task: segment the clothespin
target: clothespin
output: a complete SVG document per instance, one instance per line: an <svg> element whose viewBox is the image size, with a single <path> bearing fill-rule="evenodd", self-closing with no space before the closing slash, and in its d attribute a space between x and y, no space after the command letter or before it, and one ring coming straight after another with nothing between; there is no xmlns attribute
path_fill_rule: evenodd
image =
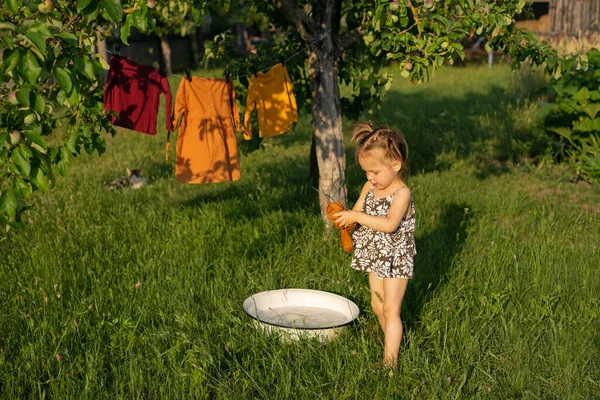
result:
<svg viewBox="0 0 600 400"><path fill-rule="evenodd" d="M230 79L230 73L229 71L225 71L224 74L224 75L226 79L226 81L229 81Z"/></svg>
<svg viewBox="0 0 600 400"><path fill-rule="evenodd" d="M283 56L281 55L279 55L279 62L283 65L281 66L285 66L285 60Z"/></svg>
<svg viewBox="0 0 600 400"><path fill-rule="evenodd" d="M121 54L120 49L121 51L121 46L119 44L115 44L114 48L114 52L115 54L120 56Z"/></svg>
<svg viewBox="0 0 600 400"><path fill-rule="evenodd" d="M186 69L185 71L185 75L189 82L192 82L192 78L191 73L189 69Z"/></svg>

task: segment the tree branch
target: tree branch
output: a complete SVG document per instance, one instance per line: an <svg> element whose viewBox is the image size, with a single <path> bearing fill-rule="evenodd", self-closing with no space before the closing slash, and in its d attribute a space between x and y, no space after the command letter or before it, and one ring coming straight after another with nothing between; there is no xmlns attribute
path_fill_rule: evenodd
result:
<svg viewBox="0 0 600 400"><path fill-rule="evenodd" d="M76 14L72 16L71 17L68 21L62 28L60 31L60 32L64 32L80 15L78 14Z"/></svg>
<svg viewBox="0 0 600 400"><path fill-rule="evenodd" d="M294 0L273 0L275 7L281 11L287 21L294 26L301 36L306 42L311 42L317 39L317 26L313 19L295 4Z"/></svg>

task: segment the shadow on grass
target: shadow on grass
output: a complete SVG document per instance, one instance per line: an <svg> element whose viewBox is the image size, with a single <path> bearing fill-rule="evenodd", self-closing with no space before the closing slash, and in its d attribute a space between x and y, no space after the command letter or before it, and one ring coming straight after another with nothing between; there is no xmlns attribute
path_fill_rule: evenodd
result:
<svg viewBox="0 0 600 400"><path fill-rule="evenodd" d="M519 158L519 151L524 151L515 148L515 140L524 142L532 138L533 133L515 125L514 112L517 107L517 99L513 92L497 85L491 85L486 93L469 93L461 97L437 93L432 90L424 90L407 94L397 90L388 92L382 104L382 108L370 118L378 125L388 125L399 129L405 134L410 150L409 162L414 174L447 169L458 159L474 158L479 170L476 177L484 180L487 176L504 174L507 170L505 163ZM353 145L347 153L349 157L353 157Z"/></svg>
<svg viewBox="0 0 600 400"><path fill-rule="evenodd" d="M212 203L227 203L224 216L233 220L241 219L254 219L274 211L291 212L302 210L313 210L316 216L320 211L317 191L313 190L308 180L308 153L305 159L298 162L297 156L270 161L264 160L242 172L242 177L240 181L207 186L201 189L198 195L181 203L182 207L197 207ZM269 153L265 150L265 158L270 157Z"/></svg>
<svg viewBox="0 0 600 400"><path fill-rule="evenodd" d="M387 93L381 108L371 116L363 116L359 120L372 120L375 125L387 125L399 129L405 134L410 150L409 163L413 175L447 169L457 160L471 158L475 161L477 168L476 176L480 179L500 175L509 171L506 165L508 161L516 161L526 150L517 142L525 143L534 139L535 133L515 125L514 111L518 109L518 100L512 91L497 85L491 85L485 93L472 92L459 96L435 92L435 88L405 93L399 90L392 90ZM347 168L347 182L351 199L354 188L364 179L354 159L355 146L351 144L346 146ZM303 130L297 129L276 138L278 143L283 146L290 146L300 140L310 143L312 131L309 127ZM347 139L352 131L346 127L344 134Z"/></svg>
<svg viewBox="0 0 600 400"><path fill-rule="evenodd" d="M450 203L445 206L438 218L439 222L437 228L422 236L417 235L415 239L417 247L417 254L415 258L415 271L413 280L408 286L404 304L403 319L409 328L420 320L422 309L429 299L447 280L448 273L456 256L461 250L467 238L468 227L473 217L469 207L465 204Z"/></svg>

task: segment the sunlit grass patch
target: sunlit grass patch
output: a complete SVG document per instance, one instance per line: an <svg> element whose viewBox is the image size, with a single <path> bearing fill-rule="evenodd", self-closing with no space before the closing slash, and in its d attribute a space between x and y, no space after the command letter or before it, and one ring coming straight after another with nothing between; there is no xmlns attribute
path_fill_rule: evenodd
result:
<svg viewBox="0 0 600 400"><path fill-rule="evenodd" d="M36 199L36 207L28 213L32 222L22 232L12 232L0 244L0 397L181 398L426 398L594 398L600 396L599 328L600 318L600 221L597 186L575 183L567 170L524 164L512 158L513 145L528 135L528 105L514 98L514 77L507 68L468 67L440 70L429 85L414 86L398 76L380 111L365 117L400 128L408 136L412 174L409 183L414 195L417 214L415 278L410 282L401 314L406 328L398 372L391 377L376 367L382 355L382 335L371 310L366 276L349 268L349 256L342 252L336 236L324 241L317 195L309 183L310 118L303 118L293 131L265 141L258 151L242 153L242 178L239 182L210 185L180 185L174 180L174 154L165 162L164 110L159 117L157 137L123 130L107 141L107 154L80 157L52 191ZM240 305L248 295L265 290L294 287L325 290L348 297L361 308L361 317L326 347L315 342L283 343L257 332ZM103 182L125 174L125 168L144 168L149 184L142 189L113 192L102 189ZM354 201L365 178L352 159L348 158L348 196Z"/></svg>

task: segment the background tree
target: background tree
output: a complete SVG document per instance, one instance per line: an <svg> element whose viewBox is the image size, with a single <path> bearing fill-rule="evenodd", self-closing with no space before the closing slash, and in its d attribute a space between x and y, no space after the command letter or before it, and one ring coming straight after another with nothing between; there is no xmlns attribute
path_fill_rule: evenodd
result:
<svg viewBox="0 0 600 400"><path fill-rule="evenodd" d="M319 174L320 203L323 214L327 203L334 199L347 204L344 170L346 165L341 120L343 111L354 117L378 101L392 77L381 69L389 60L397 60L403 76L417 83L425 82L433 70L464 55L460 39L474 34L486 36L490 47L503 49L517 64L527 59L535 66L543 64L548 73L559 74L575 62L579 68L585 58L559 59L555 51L546 44L537 42L533 35L516 30L513 17L523 9L526 0L485 1L481 0L396 0L392 1L290 0L258 0L251 2L252 12L260 12L279 29L281 38L275 37L268 57L251 55L241 64L231 64L230 70L255 69L279 57L295 55L296 67L291 69L296 89L311 109L314 132L314 146ZM144 32L153 32L158 25L152 8L169 7L169 3L186 4L184 0L75 0L3 0L0 9L1 52L0 75L0 225L20 226L27 199L34 190L46 191L53 184L55 171L63 175L74 157L83 149L88 153L104 151L103 134L115 132L104 112L101 87L98 78L109 65L94 52L97 35L105 36L111 25L121 24L121 39L126 42L132 25ZM191 12L196 24L202 23L209 1L193 0ZM220 14L226 14L240 6L240 1L220 0L211 4ZM340 83L348 85L354 90L349 98L340 98Z"/></svg>
<svg viewBox="0 0 600 400"><path fill-rule="evenodd" d="M188 17L190 10L189 2L182 2L175 1L166 3L158 3L153 12L156 22L156 27L153 32L159 37L161 44L161 49L165 65L165 70L168 74L172 73L171 58L171 50L168 41L168 34L176 34L183 37L195 34L195 24ZM197 54L191 56L192 60L197 59ZM195 42L194 38L191 42Z"/></svg>

